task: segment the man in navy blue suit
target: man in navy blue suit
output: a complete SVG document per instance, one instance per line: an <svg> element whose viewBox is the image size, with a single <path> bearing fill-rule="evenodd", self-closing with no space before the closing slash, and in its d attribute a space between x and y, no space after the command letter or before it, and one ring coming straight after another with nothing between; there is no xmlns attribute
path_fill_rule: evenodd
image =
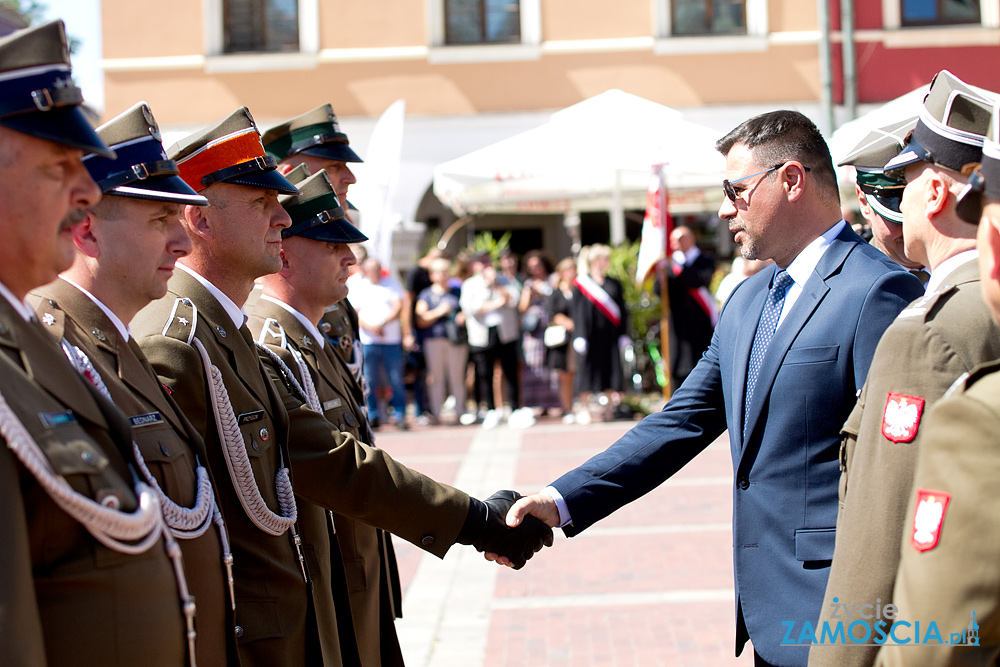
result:
<svg viewBox="0 0 1000 667"><path fill-rule="evenodd" d="M573 536L661 484L728 429L733 459L733 549L736 596L736 655L752 639L756 665L806 665L809 645L787 646L785 621L795 621L794 640L805 622L816 626L833 552L838 503L840 431L862 387L880 335L904 307L923 292L919 281L865 242L841 219L839 195L828 146L813 123L795 111L775 111L749 119L720 140L715 147L727 157L726 197L719 211L747 259L773 259L775 264L743 282L734 291L722 313L708 350L663 410L647 417L608 449L538 492L517 502L506 519L513 526L529 513Z"/></svg>

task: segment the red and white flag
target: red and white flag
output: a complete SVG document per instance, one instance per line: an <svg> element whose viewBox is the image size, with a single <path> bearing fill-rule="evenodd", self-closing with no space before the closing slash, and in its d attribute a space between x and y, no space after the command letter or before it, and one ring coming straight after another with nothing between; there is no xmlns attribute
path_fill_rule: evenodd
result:
<svg viewBox="0 0 1000 667"><path fill-rule="evenodd" d="M668 198L664 168L666 164L653 165L647 196L647 206L642 227L635 279L637 285L641 285L658 262L666 257L667 241L673 227L673 222L668 210Z"/></svg>

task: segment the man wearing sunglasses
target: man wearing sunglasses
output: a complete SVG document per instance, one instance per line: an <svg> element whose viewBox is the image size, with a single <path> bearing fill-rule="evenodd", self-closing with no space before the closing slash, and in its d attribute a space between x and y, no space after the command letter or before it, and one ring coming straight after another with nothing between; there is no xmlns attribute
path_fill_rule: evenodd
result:
<svg viewBox="0 0 1000 667"><path fill-rule="evenodd" d="M775 111L749 119L720 140L715 147L726 156L728 176L719 217L727 222L746 259L773 259L777 266L764 269L736 287L723 310L709 349L663 410L647 417L615 444L537 494L516 502L507 518L512 525L529 512L572 536L664 482L728 429L733 459L733 542L737 656L750 638L758 665L805 665L809 645L787 645L797 641L804 623L816 623L833 553L837 509L836 488L839 472L840 430L863 384L879 337L900 311L922 292L919 281L865 242L842 220L838 188L828 147L814 124L799 112Z"/></svg>
<svg viewBox="0 0 1000 667"><path fill-rule="evenodd" d="M841 455L840 508L835 553L819 624L835 627L839 618L834 598L849 608L894 603L893 589L918 454L922 442L924 417L956 380L982 363L1000 357L1000 331L981 298L976 246L976 226L961 219L956 210L957 197L968 180L964 173L981 160L982 147L990 116L990 103L945 71L935 77L917 123L898 155L887 155L886 177L900 179L906 184L902 197L902 235L906 258L930 269L926 295L909 305L887 329L876 350L866 383L844 428L844 443ZM810 654L810 665L870 666L876 659L879 618L861 619L872 631L869 641L815 645ZM899 607L908 621L924 620ZM885 146L875 145L867 150L877 154ZM886 633L893 620L883 618ZM871 161L863 153L857 159ZM864 636L859 626L856 637Z"/></svg>
<svg viewBox="0 0 1000 667"><path fill-rule="evenodd" d="M872 244L904 268L918 270L924 268L916 262L906 258L903 248L903 218L900 207L905 180L886 176L883 166L903 148L906 138L916 125L917 118L913 117L871 131L837 166L854 166L856 174L856 193L861 214L869 224L872 231Z"/></svg>

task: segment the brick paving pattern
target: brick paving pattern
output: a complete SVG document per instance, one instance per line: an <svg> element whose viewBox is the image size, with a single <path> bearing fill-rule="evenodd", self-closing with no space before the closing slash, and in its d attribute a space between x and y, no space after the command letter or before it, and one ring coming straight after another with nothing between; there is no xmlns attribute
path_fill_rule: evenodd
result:
<svg viewBox="0 0 1000 667"><path fill-rule="evenodd" d="M396 538L395 542L404 590L404 618L396 622L409 667L612 667L752 665L750 646L740 659L733 657L734 627L731 544L731 460L725 435L667 483L570 540L557 530L554 548L544 550L518 572L492 565L469 548L456 545L442 561ZM376 435L378 444L403 463L482 498L500 488L512 488L529 494L608 446L632 425L628 422L600 423L582 427L543 419L526 431L501 426L487 433L476 427L415 428L407 433L385 428Z"/></svg>

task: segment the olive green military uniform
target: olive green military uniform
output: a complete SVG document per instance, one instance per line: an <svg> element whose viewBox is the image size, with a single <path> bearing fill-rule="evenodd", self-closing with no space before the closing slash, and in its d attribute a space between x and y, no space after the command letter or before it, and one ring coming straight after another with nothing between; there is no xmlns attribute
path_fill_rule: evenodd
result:
<svg viewBox="0 0 1000 667"><path fill-rule="evenodd" d="M901 525L900 560L893 599L899 608L899 618L922 624L921 635L925 635L930 623L935 622L944 640L949 641L953 632L968 640L970 625L978 635L979 646L920 646L884 647L878 655L878 666L995 665L1000 659L1000 494L997 489L1000 469L1000 362L992 361L956 383L956 389L936 405L926 419L909 505ZM924 511L923 502L927 502L938 511Z"/></svg>
<svg viewBox="0 0 1000 667"><path fill-rule="evenodd" d="M341 515L335 515L334 521L347 578L351 609L363 665L403 665L402 657L394 627L395 614L386 579L390 565L387 561L388 552L384 545L382 531L366 524ZM314 331L310 331L289 311L268 298L259 299L247 324L256 339L278 355L303 385L303 373L308 374L307 383L314 388L318 408L331 424L361 441L368 441L370 434L364 426L362 413L340 369L340 361L326 351L328 344L321 347ZM395 569L394 558L390 568Z"/></svg>
<svg viewBox="0 0 1000 667"><path fill-rule="evenodd" d="M9 448L6 437L0 451L0 561L3 565L3 581L0 585L0 662L6 667L35 667L46 664L104 667L164 666L177 667L185 664L185 634L177 581L160 539L142 553L130 555L105 547L55 502ZM61 349L37 322L27 322L0 296L0 393L43 452L50 467L81 495L131 513L138 505L127 462L132 461L129 424L123 415L92 389L68 362Z"/></svg>
<svg viewBox="0 0 1000 667"><path fill-rule="evenodd" d="M201 341L220 373L231 400L260 491L272 511L279 506L271 483L277 471L278 451L291 444L292 483L298 496L315 504L386 529L441 557L456 540L468 513L470 498L462 492L399 465L380 450L358 443L352 435L342 433L292 395L281 382L267 382L265 372L272 373L269 359L264 367L246 327L236 328L218 301L198 281L183 271L177 271L169 283L167 296L143 309L132 322L132 331L163 382L199 431L205 434L210 463L218 476L227 469L219 450L219 441L207 396L201 358L178 327L195 327L195 338ZM270 539L246 520L235 499L220 491L237 558L237 625L243 627L241 654L244 643L264 641L273 644L275 652L254 650L255 664L303 664L305 639L305 590L288 534ZM173 310L187 298L197 309L197 322L182 324ZM240 558L238 534L250 554ZM315 585L314 592L328 595L329 586Z"/></svg>
<svg viewBox="0 0 1000 667"><path fill-rule="evenodd" d="M245 327L237 328L219 302L195 279L178 268L169 283L168 295L144 308L131 323L132 332L162 382L193 425L205 438L208 465L219 482L217 491L233 547L236 607L235 618L239 655L243 665L342 665L336 612L328 585L330 566L311 549L303 550L308 573L315 587L311 592L290 530L275 536L262 530L251 520L232 481L207 389L201 356L187 337L201 341L213 365L220 370L258 489L270 511L281 514L275 482L279 469L290 465L283 445L287 440L288 422L275 388L261 370L259 360ZM317 535L325 535L325 513L314 507L300 507L299 526Z"/></svg>
<svg viewBox="0 0 1000 667"><path fill-rule="evenodd" d="M40 320L57 340L62 339L83 350L99 373L115 405L130 418L134 440L147 467L166 496L184 508L194 507L197 492L196 461L206 461L204 442L164 390L134 339L124 340L115 325L94 301L70 283L60 279L33 292L32 301ZM196 656L198 665L225 665L231 660L226 651L233 635L233 621L228 612L227 572L224 566L219 531L212 526L194 539L177 539L183 555L187 582L197 606L197 628Z"/></svg>
<svg viewBox="0 0 1000 667"><path fill-rule="evenodd" d="M978 269L974 258L953 269L939 288L909 305L887 329L876 350L865 386L844 428L839 512L834 556L818 628L825 622L836 627L834 598L846 605L887 604L892 600L892 589L899 557L899 543L917 459L924 438L926 413L959 376L987 360L1000 356L1000 332L980 297ZM872 665L878 646L872 642L867 646L825 644L811 649L809 665Z"/></svg>
<svg viewBox="0 0 1000 667"><path fill-rule="evenodd" d="M323 350L352 394L357 408L355 416L361 424L362 439L374 445L375 437L366 408L364 377L362 372L361 345L357 338L359 324L356 311L346 298L328 308L321 319L320 327L329 344L324 346ZM382 546L386 568L383 572L383 583L388 586L387 594L396 618L402 618L402 591L396 558L390 534L381 532Z"/></svg>

